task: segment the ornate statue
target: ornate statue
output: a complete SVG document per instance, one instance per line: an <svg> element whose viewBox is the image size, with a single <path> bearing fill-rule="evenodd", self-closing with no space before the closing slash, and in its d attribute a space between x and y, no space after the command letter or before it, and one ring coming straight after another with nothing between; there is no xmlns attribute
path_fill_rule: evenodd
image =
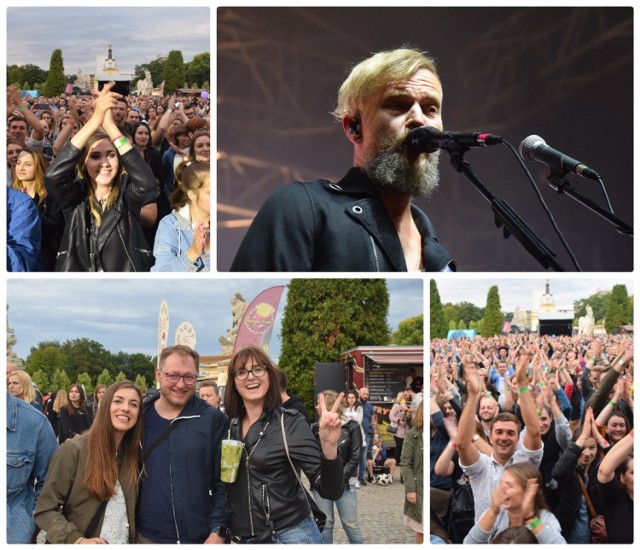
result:
<svg viewBox="0 0 640 550"><path fill-rule="evenodd" d="M586 305L586 310L587 314L579 318L578 327L578 334L588 336L593 336L595 325L595 321L592 308L590 305Z"/></svg>
<svg viewBox="0 0 640 550"><path fill-rule="evenodd" d="M232 327L227 332L227 336L219 336L219 341L222 347L222 355L228 355L232 354L240 322L249 304L240 293L236 293L230 301L232 313Z"/></svg>

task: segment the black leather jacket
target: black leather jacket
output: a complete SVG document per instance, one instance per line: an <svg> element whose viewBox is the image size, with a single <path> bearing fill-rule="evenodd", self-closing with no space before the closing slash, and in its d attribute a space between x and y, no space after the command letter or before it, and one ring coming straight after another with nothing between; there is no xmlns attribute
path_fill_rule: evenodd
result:
<svg viewBox="0 0 640 550"><path fill-rule="evenodd" d="M362 432L357 421L350 420L342 425L342 431L338 445L340 456L343 461L343 475L345 487L348 487L350 478L354 476L359 466L363 442L362 437ZM312 425L312 430L317 439L319 439L319 425L316 423Z"/></svg>
<svg viewBox="0 0 640 550"><path fill-rule="evenodd" d="M104 213L101 226L94 228L88 202L87 182L75 176L75 167L83 152L68 142L45 173L45 184L48 194L62 207L66 224L56 263L56 271L149 271L154 262L151 248L144 237L140 220L140 211L143 206L153 201L159 194L158 183L150 169L136 149L132 149L118 158L127 172L122 178L119 195L115 203Z"/></svg>
<svg viewBox="0 0 640 550"><path fill-rule="evenodd" d="M352 168L342 180L335 184L325 180L292 183L279 188L265 201L252 223L241 244L231 267L230 271L311 271L398 272L407 271L404 254L397 231L373 183L359 168ZM411 204L411 215L422 237L422 255L426 271L458 270L449 253L439 242L429 218L416 206Z"/></svg>
<svg viewBox="0 0 640 550"><path fill-rule="evenodd" d="M342 461L340 456L335 460L328 460L322 457L322 451L307 422L298 412L280 407L269 413L264 413L258 421L251 426L243 442L244 446L241 463L236 481L228 485L227 498L228 525L234 537L254 537L295 525L309 516L311 511L306 498L287 458L281 430L281 417L283 416L290 457L293 463L303 471L315 489L326 499L338 500L344 490ZM231 437L240 441L240 427L237 418L231 421Z"/></svg>

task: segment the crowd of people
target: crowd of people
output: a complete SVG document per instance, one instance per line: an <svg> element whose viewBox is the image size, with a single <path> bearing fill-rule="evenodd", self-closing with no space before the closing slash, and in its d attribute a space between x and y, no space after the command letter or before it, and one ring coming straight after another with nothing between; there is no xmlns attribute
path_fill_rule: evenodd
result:
<svg viewBox="0 0 640 550"><path fill-rule="evenodd" d="M54 98L23 96L15 86L9 86L7 93L7 257L8 271L118 271L178 271L197 272L210 270L210 135L209 98L195 97L124 96L113 91L113 83L109 83L93 96L63 96Z"/></svg>
<svg viewBox="0 0 640 550"><path fill-rule="evenodd" d="M44 539L49 543L101 544L110 543L163 544L178 543L333 543L336 507L349 543L365 543L358 519L357 489L366 484L367 467L385 469L392 478L398 465L405 490L404 524L416 533L416 542L422 542L423 452L421 392L408 395L394 424L405 426L398 463L392 458L377 435L377 419L366 387L360 388L356 399L327 389L317 395L317 422L311 424L300 398L287 392L287 377L261 348L249 345L231 356L224 393L211 379L198 382L199 354L187 346L178 345L162 350L155 374L159 386L144 393L130 380L96 386L89 400L79 383L47 395L43 410L33 393L33 384L27 372L11 364L7 365L7 536L9 543L28 543ZM235 447L240 451L233 459L227 450ZM300 477L303 471L309 483L305 485Z"/></svg>
<svg viewBox="0 0 640 550"><path fill-rule="evenodd" d="M633 342L631 334L590 336L580 335L565 336L512 334L504 337L440 340L431 341L430 426L430 535L432 543L539 543L554 544L633 543Z"/></svg>

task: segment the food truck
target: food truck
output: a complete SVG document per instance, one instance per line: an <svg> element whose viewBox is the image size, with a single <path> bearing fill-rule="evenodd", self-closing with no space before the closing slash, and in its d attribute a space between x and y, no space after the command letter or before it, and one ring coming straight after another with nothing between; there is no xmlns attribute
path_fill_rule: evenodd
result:
<svg viewBox="0 0 640 550"><path fill-rule="evenodd" d="M341 364L316 364L316 392L329 388L338 390L349 389L358 389L364 386L368 387L370 393L369 402L373 405L378 418L378 432L382 437L387 447L394 447L395 443L392 435L387 433L389 422L389 413L398 393L404 390L411 381L412 372L418 377L424 378L424 346L393 346L358 346L345 351L340 356ZM327 372L333 372L332 380L326 379L318 384L319 380L318 374L324 367Z"/></svg>

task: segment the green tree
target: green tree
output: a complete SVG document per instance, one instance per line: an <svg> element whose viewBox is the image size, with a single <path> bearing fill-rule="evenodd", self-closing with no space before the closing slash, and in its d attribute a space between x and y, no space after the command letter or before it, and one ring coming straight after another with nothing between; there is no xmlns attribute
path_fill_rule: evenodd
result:
<svg viewBox="0 0 640 550"><path fill-rule="evenodd" d="M65 370L67 365L66 359L59 342L40 342L37 348L32 347L29 355L26 360L26 371L33 377L34 372L42 371L48 380L52 383L55 370ZM54 388L53 391L57 391L58 388Z"/></svg>
<svg viewBox="0 0 640 550"><path fill-rule="evenodd" d="M85 391L85 395L88 397L93 395L94 387L92 384L91 378L88 373L84 372L78 374L76 383L82 385Z"/></svg>
<svg viewBox="0 0 640 550"><path fill-rule="evenodd" d="M23 90L31 90L31 89L30 85L28 81L24 81L21 88Z"/></svg>
<svg viewBox="0 0 640 550"><path fill-rule="evenodd" d="M465 330L467 329L467 325L465 323L464 319L460 319L457 329L460 330Z"/></svg>
<svg viewBox="0 0 640 550"><path fill-rule="evenodd" d="M70 388L71 382L66 372L62 369L57 369L53 374L51 391L57 391L63 389L66 391Z"/></svg>
<svg viewBox="0 0 640 550"><path fill-rule="evenodd" d="M605 316L605 329L607 333L611 333L616 329L623 325L629 324L630 321L628 296L627 292L626 285L622 284L618 284L613 286L611 293L610 293Z"/></svg>
<svg viewBox="0 0 640 550"><path fill-rule="evenodd" d="M430 339L444 338L447 336L448 330L448 326L445 319L439 293L435 279L430 279Z"/></svg>
<svg viewBox="0 0 640 550"><path fill-rule="evenodd" d="M176 90L184 86L185 84L185 67L182 52L177 50L173 50L169 52L164 69L164 80L166 80L165 90L165 94L171 94Z"/></svg>
<svg viewBox="0 0 640 550"><path fill-rule="evenodd" d="M90 375L91 379L96 379L104 369L113 370L113 357L111 353L102 346L99 342L86 338L82 338L65 341L62 346L62 351L65 355L67 362L67 371L71 379L75 379L80 372L86 372Z"/></svg>
<svg viewBox="0 0 640 550"><path fill-rule="evenodd" d="M33 83L38 82L42 82L46 81L47 77L47 71L45 71L36 65L32 64L26 64L21 67L23 80Z"/></svg>
<svg viewBox="0 0 640 550"><path fill-rule="evenodd" d="M24 73L23 69L16 65L7 66L7 84L13 84L25 81Z"/></svg>
<svg viewBox="0 0 640 550"><path fill-rule="evenodd" d="M504 317L501 311L500 301L498 287L494 285L490 288L488 292L484 316L482 322L482 326L483 330L482 335L486 337L493 336L501 334Z"/></svg>
<svg viewBox="0 0 640 550"><path fill-rule="evenodd" d="M398 326L398 330L392 333L391 338L391 343L398 345L424 345L424 317L422 313L420 315L408 318L400 322Z"/></svg>
<svg viewBox="0 0 640 550"><path fill-rule="evenodd" d="M119 371L113 383L122 381L127 380L127 376L121 371Z"/></svg>
<svg viewBox="0 0 640 550"><path fill-rule="evenodd" d="M457 329L457 325L455 321L456 320L451 319L448 324L448 330L455 330Z"/></svg>
<svg viewBox="0 0 640 550"><path fill-rule="evenodd" d="M389 341L389 331L387 320L389 298L386 282L382 279L294 279L288 286L288 294L282 322L282 347L279 365L287 375L295 392L302 397L308 410L313 411L314 365L318 362L330 362L339 361L340 353L356 346L365 345L386 345Z"/></svg>
<svg viewBox="0 0 640 550"><path fill-rule="evenodd" d="M148 389L148 386L146 381L146 377L142 375L137 375L134 382L136 386L138 386L143 393Z"/></svg>
<svg viewBox="0 0 640 550"><path fill-rule="evenodd" d="M39 369L31 375L32 381L36 384L43 394L43 395L47 393L52 390L51 377L44 372L43 370Z"/></svg>
<svg viewBox="0 0 640 550"><path fill-rule="evenodd" d="M53 51L51 56L48 76L44 88L44 95L48 97L56 97L63 93L67 82L64 73L64 65L62 56L62 52L59 48Z"/></svg>
<svg viewBox="0 0 640 550"><path fill-rule="evenodd" d="M126 375L126 379L133 381L139 375L148 376L153 375L156 364L151 357L141 353L130 354L122 352L119 352L111 357L111 366L110 370L113 372L120 370Z"/></svg>
<svg viewBox="0 0 640 550"><path fill-rule="evenodd" d="M194 56L193 60L186 65L186 76L187 80L194 82L194 88L199 88L204 87L203 84L210 79L210 52L205 52Z"/></svg>
<svg viewBox="0 0 640 550"><path fill-rule="evenodd" d="M107 369L105 368L102 372L98 377L97 381L97 385L102 384L103 384L108 387L109 386L114 382L113 378Z"/></svg>

